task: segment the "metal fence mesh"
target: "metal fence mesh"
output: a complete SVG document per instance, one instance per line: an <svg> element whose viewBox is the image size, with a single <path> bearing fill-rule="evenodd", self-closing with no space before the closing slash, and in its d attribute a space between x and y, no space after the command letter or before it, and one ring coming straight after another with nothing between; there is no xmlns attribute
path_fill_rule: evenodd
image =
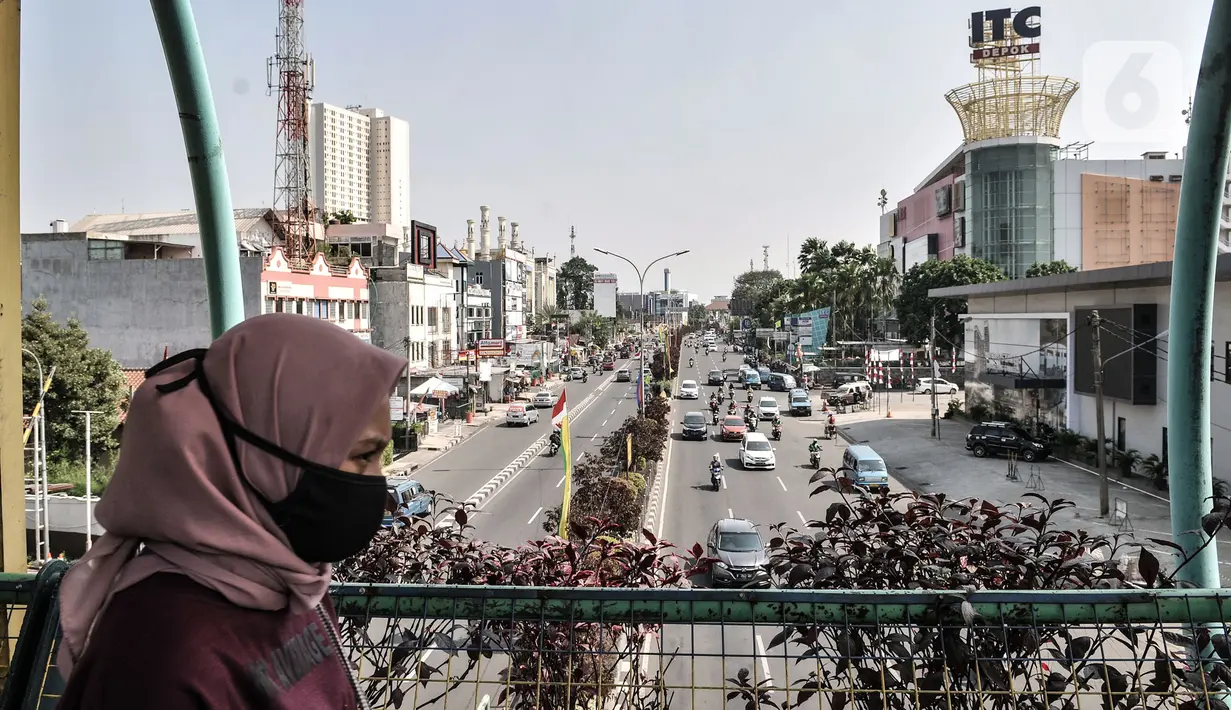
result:
<svg viewBox="0 0 1231 710"><path fill-rule="evenodd" d="M370 701L377 707L530 708L802 707L881 710L893 708L1170 708L1223 710L1231 653L1223 623L1228 603L1208 590L1155 592L924 593L484 588L351 586L338 588L334 597L344 621L344 638Z"/></svg>

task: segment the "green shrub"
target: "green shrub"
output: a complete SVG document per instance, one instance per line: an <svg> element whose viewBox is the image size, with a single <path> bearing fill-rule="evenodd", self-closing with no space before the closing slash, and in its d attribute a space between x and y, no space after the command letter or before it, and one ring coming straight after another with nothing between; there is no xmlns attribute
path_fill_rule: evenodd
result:
<svg viewBox="0 0 1231 710"><path fill-rule="evenodd" d="M389 466L393 461L393 455L394 449L392 440L390 440L382 453L381 464L382 462L382 467Z"/></svg>
<svg viewBox="0 0 1231 710"><path fill-rule="evenodd" d="M49 460L48 480L50 484L73 484L73 489L67 493L73 496L84 496L86 492L85 479L86 481L84 462L70 462ZM100 461L96 461L92 463L91 479L91 495L96 496L101 496L109 483L113 473L113 466Z"/></svg>
<svg viewBox="0 0 1231 710"><path fill-rule="evenodd" d="M645 493L647 483L644 475L634 471L626 474L626 479L633 485L636 496L639 498Z"/></svg>

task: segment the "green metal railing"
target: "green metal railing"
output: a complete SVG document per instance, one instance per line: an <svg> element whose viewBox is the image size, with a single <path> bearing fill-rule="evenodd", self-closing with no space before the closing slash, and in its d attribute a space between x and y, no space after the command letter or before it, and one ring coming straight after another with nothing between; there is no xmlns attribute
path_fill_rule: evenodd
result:
<svg viewBox="0 0 1231 710"><path fill-rule="evenodd" d="M506 708L811 708L877 710L924 708L1133 709L1222 710L1231 680L1231 647L1223 621L1231 617L1231 597L1216 590L1111 590L1040 592L920 592L472 587L389 585L339 585L331 593L343 623L342 640L359 675L361 687L374 707ZM0 596L10 616L26 611L21 636L16 642L1 708L53 708L63 685L53 665L59 618L55 605L60 573L0 579Z"/></svg>

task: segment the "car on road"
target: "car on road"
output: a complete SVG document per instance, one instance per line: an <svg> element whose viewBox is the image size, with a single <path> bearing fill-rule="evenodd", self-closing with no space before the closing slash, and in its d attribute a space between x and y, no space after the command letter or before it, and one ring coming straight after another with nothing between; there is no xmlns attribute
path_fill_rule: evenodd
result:
<svg viewBox="0 0 1231 710"><path fill-rule="evenodd" d="M678 398L683 399L699 399L700 395L699 387L696 381L692 380L684 380L680 385Z"/></svg>
<svg viewBox="0 0 1231 710"><path fill-rule="evenodd" d="M734 415L724 417L721 423L720 434L720 438L724 441L738 441L742 439L746 432L747 428L742 417Z"/></svg>
<svg viewBox="0 0 1231 710"><path fill-rule="evenodd" d="M547 390L540 390L534 394L532 402L534 407L538 408L543 407L553 407L556 401L556 399L553 393Z"/></svg>
<svg viewBox="0 0 1231 710"><path fill-rule="evenodd" d="M847 448L843 458L843 467L851 470L855 484L865 489L885 492L889 491L889 477L887 467L882 457L870 447L865 445L852 445Z"/></svg>
<svg viewBox="0 0 1231 710"><path fill-rule="evenodd" d="M708 437L708 418L703 412L693 411L685 414L682 424L681 435L683 439L695 439L705 441Z"/></svg>
<svg viewBox="0 0 1231 710"><path fill-rule="evenodd" d="M388 496L383 524L387 528L392 527L398 518L421 518L430 516L433 512L434 506L433 495L424 489L421 483L415 480L401 477L388 477L386 481L387 492Z"/></svg>
<svg viewBox="0 0 1231 710"><path fill-rule="evenodd" d="M707 556L714 559L711 569L711 583L713 587L730 586L770 586L770 577L767 567L769 560L764 543L753 523L747 519L724 518L717 521L711 530L707 539Z"/></svg>
<svg viewBox="0 0 1231 710"><path fill-rule="evenodd" d="M568 372L568 376L570 380L581 380L585 376L585 372L583 368L579 367L571 367Z"/></svg>
<svg viewBox="0 0 1231 710"><path fill-rule="evenodd" d="M973 427L966 437L965 448L980 458L990 455L1005 454L1015 454L1024 461L1029 462L1043 460L1051 454L1051 448L1047 443L1036 439L1019 427L1009 422L984 422Z"/></svg>
<svg viewBox="0 0 1231 710"><path fill-rule="evenodd" d="M865 381L844 383L828 394L827 401L832 406L842 405L851 406L861 401L867 401L871 395L871 385Z"/></svg>
<svg viewBox="0 0 1231 710"><path fill-rule="evenodd" d="M515 403L510 405L506 413L506 426L528 426L532 423L537 423L539 418L537 408L519 403Z"/></svg>
<svg viewBox="0 0 1231 710"><path fill-rule="evenodd" d="M960 388L954 383L938 378L920 378L913 391L918 394L930 394L934 392L938 394L957 394Z"/></svg>
<svg viewBox="0 0 1231 710"><path fill-rule="evenodd" d="M615 364L614 360L607 360L602 363L601 368L604 371L611 371L615 369Z"/></svg>
<svg viewBox="0 0 1231 710"><path fill-rule="evenodd" d="M764 434L753 432L749 432L744 435L740 445L739 458L743 469L767 469L771 470L776 468L776 459L772 445Z"/></svg>
<svg viewBox="0 0 1231 710"><path fill-rule="evenodd" d="M622 368L616 371L616 376L615 378L617 382L630 382L632 378L631 377L631 372L626 368Z"/></svg>
<svg viewBox="0 0 1231 710"><path fill-rule="evenodd" d="M810 416L812 413L812 404L808 392L803 389L792 389L788 395L789 407L790 413L797 416Z"/></svg>
<svg viewBox="0 0 1231 710"><path fill-rule="evenodd" d="M760 375L755 369L748 368L743 371L743 377L742 382L744 385L754 389L760 390L762 386Z"/></svg>
<svg viewBox="0 0 1231 710"><path fill-rule="evenodd" d="M772 420L780 415L779 406L777 400L772 397L761 397L758 402L757 409L757 415L760 420Z"/></svg>
<svg viewBox="0 0 1231 710"><path fill-rule="evenodd" d="M707 376L707 384L713 386L721 386L724 382L725 378L723 372L718 369L711 369Z"/></svg>

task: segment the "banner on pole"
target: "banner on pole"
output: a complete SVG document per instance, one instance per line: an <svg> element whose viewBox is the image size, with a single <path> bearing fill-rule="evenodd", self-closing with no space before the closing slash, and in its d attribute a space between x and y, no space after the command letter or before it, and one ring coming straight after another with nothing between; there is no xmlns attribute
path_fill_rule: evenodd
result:
<svg viewBox="0 0 1231 710"><path fill-rule="evenodd" d="M571 494L571 440L569 428L566 399L566 389L561 394L553 409L552 420L553 426L559 427L561 434L561 450L564 468L563 498L559 523L558 535L563 538L568 538L568 518Z"/></svg>

